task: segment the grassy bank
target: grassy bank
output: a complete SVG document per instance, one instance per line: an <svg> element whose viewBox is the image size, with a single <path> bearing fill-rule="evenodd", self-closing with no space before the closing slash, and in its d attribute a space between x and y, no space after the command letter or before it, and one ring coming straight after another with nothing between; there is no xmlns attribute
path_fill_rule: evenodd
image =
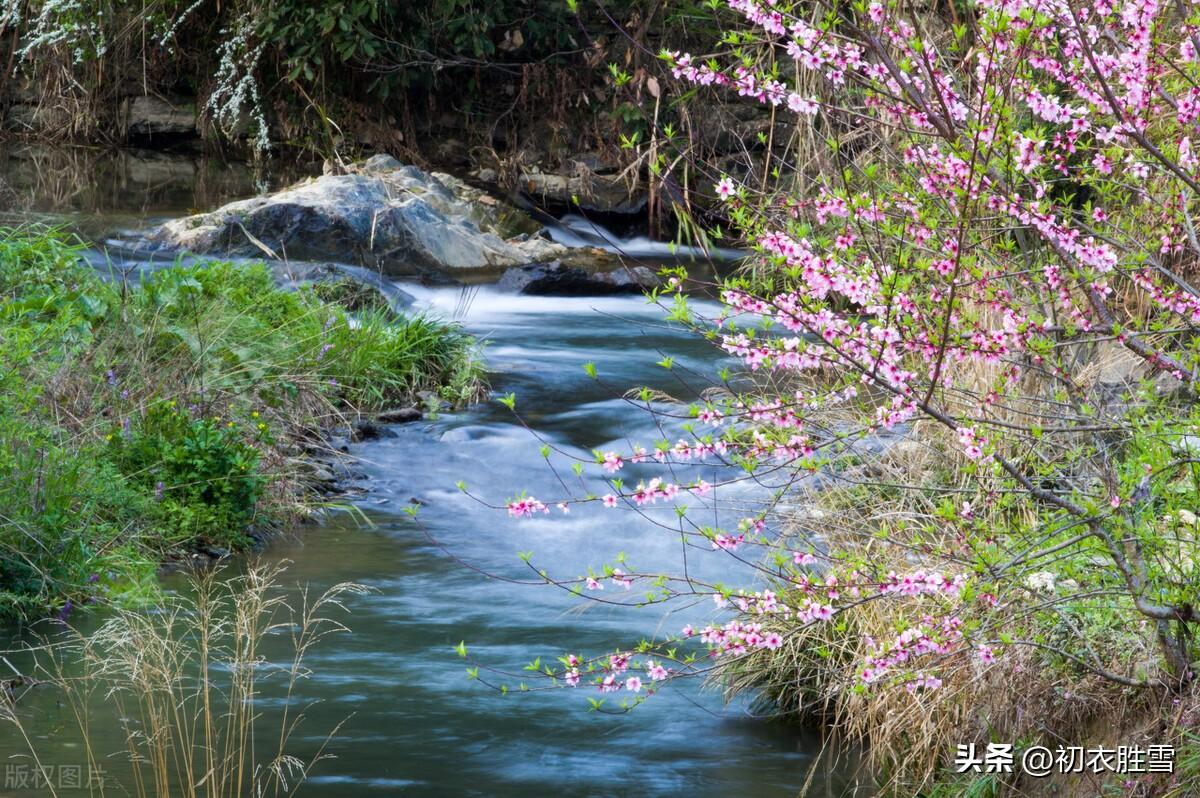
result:
<svg viewBox="0 0 1200 798"><path fill-rule="evenodd" d="M170 552L212 546L238 550L251 544L251 533L289 523L305 513L306 492L296 472L302 451L295 443L347 416L413 399L419 391L434 391L457 403L471 400L480 387L475 343L452 325L417 316L400 318L383 306L351 311L339 303L339 292L279 289L266 266L216 262L163 270L135 285L104 280L81 260L79 246L59 231L23 229L0 231L0 531L0 616L33 615L100 600L136 600L155 591L155 566Z"/></svg>
<svg viewBox="0 0 1200 798"><path fill-rule="evenodd" d="M1161 673L1153 624L1136 621L1132 601L1119 592L1119 580L1095 546L1071 547L1072 529L1055 530L1040 537L1045 556L1036 556L1025 543L1033 531L1049 528L1044 510L1019 505L974 483L950 436L920 423L878 453L858 451L830 463L831 485L780 515L785 544L816 552L810 581L781 580L772 586L781 602L801 603L838 568L864 574L862 582L833 586L863 594L828 625L775 616L767 626L786 642L776 650L757 650L719 673L727 696L751 696L760 709L826 728L836 743L860 746L876 795L933 798L1152 796L1175 798L1200 791L1200 688L1195 681L1174 681ZM1020 773L959 773L954 761L959 747L974 744L981 753L991 743L1012 745L1018 765L1023 752L1037 745L1048 749L1171 746L1172 772L1118 773L1108 769L1035 777ZM922 689L920 683L870 683L869 670L880 669L881 649L920 618L921 628L935 628L936 619L952 615L982 645L911 655L912 666L937 674L937 689ZM1152 508L1157 517L1146 520L1174 542L1169 566L1191 574L1199 524L1195 515L1196 474L1189 464L1169 463L1173 476L1166 496ZM971 575L978 583L956 595L915 590L911 594L871 595L879 574ZM1170 449L1157 430L1149 426L1119 451L1125 458L1149 448ZM973 548L952 545L961 525L977 530L984 542ZM1008 575L994 564L1025 561ZM1192 412L1182 399L1174 412L1182 419Z"/></svg>

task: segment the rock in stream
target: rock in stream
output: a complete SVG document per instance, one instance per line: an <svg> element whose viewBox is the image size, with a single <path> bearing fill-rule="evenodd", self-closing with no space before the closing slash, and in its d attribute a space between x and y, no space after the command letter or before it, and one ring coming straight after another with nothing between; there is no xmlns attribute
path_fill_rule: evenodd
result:
<svg viewBox="0 0 1200 798"><path fill-rule="evenodd" d="M552 296L599 296L619 294L640 294L658 285L660 281L651 270L643 266L638 266L605 271L590 271L557 261L549 263L517 267L507 270L497 283L496 288L501 291L529 295Z"/></svg>
<svg viewBox="0 0 1200 798"><path fill-rule="evenodd" d="M375 268L391 276L490 274L515 266L550 261L566 255L566 248L535 234L515 235L505 218L502 203L448 175L427 173L413 166L405 166L389 156L378 155L344 173L313 178L273 194L230 203L214 211L167 222L145 236L149 248L238 257L274 257L290 260L330 260Z"/></svg>

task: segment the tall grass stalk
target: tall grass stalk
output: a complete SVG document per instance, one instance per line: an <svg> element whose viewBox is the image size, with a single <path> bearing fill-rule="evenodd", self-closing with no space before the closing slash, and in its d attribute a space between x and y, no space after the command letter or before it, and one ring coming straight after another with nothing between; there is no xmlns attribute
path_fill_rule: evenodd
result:
<svg viewBox="0 0 1200 798"><path fill-rule="evenodd" d="M313 675L304 662L311 649L332 635L350 631L336 616L345 612L344 598L367 592L361 585L340 582L314 598L302 590L298 602L290 603L280 589L279 578L285 566L256 567L235 578L214 570L193 577L190 595L172 595L157 612L118 610L92 634L68 633L67 638L49 642L37 658L36 676L55 689L75 720L90 769L100 772L117 752L97 751L97 740L116 738L123 744L130 784L91 784L98 795L118 794L160 798L231 798L292 795L326 754L326 745L342 724L328 731L324 743L305 758L291 752L292 738L305 720L305 706L296 706L298 684ZM266 682L282 681L283 712L267 723L259 700ZM267 638L287 639L289 656L272 661L263 652ZM38 749L24 730L20 711L11 707L6 718L24 737L39 768Z"/></svg>

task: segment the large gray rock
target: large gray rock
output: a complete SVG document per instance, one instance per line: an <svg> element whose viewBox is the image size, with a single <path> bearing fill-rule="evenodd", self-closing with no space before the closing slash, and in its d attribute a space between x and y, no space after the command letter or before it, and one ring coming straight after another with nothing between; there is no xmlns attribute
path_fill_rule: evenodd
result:
<svg viewBox="0 0 1200 798"><path fill-rule="evenodd" d="M292 260L328 260L378 268L389 275L409 275L436 272L495 272L518 265L551 260L563 254L566 248L538 236L505 237L516 231L500 202L448 175L428 174L412 166L402 166L386 156L377 156L348 174L327 175L304 182L275 194L231 203L215 211L165 223L148 234L147 243L153 248L184 250L199 254L258 257L265 254Z"/></svg>
<svg viewBox="0 0 1200 798"><path fill-rule="evenodd" d="M168 101L154 96L143 95L135 97L128 101L126 112L126 128L129 135L137 137L170 136L191 136L197 134L197 118L195 105L189 101L179 100Z"/></svg>

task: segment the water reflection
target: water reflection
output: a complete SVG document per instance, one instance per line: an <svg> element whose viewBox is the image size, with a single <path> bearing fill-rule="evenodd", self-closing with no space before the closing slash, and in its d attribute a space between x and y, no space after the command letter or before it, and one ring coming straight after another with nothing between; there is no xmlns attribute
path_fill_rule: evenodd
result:
<svg viewBox="0 0 1200 798"><path fill-rule="evenodd" d="M258 171L245 163L224 161L213 156L124 149L51 148L28 145L0 148L0 222L11 223L40 219L51 221L67 221L97 238L116 226L144 227L147 222L212 209L231 201L258 194L319 171L319 164L270 164Z"/></svg>

